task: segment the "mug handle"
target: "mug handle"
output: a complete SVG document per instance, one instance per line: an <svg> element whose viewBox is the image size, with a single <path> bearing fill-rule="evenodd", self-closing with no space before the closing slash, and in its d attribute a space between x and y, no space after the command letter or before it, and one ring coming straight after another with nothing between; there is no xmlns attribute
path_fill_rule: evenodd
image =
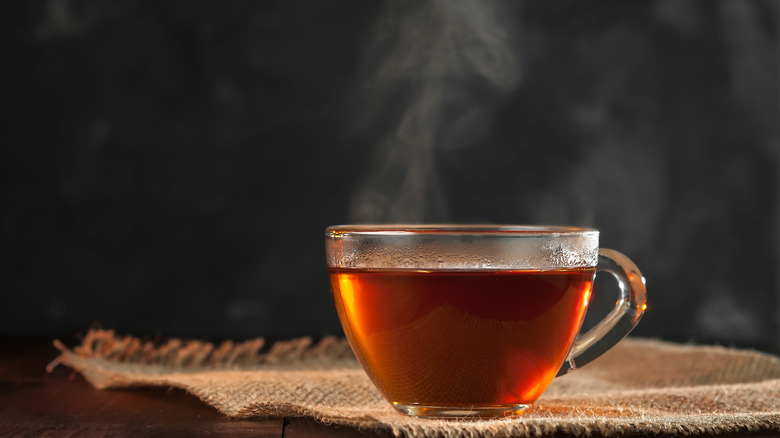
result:
<svg viewBox="0 0 780 438"><path fill-rule="evenodd" d="M599 253L597 273L604 272L611 274L617 282L620 290L620 295L616 305L605 318L587 332L578 336L574 343L567 359L556 376L565 375L586 364L606 352L627 335L637 324L646 308L646 295L645 280L638 268L630 259L618 251L602 248Z"/></svg>

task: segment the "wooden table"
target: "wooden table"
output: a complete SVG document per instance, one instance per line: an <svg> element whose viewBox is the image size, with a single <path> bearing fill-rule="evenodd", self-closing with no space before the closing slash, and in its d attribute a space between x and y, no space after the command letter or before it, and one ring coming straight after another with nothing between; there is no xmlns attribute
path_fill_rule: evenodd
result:
<svg viewBox="0 0 780 438"><path fill-rule="evenodd" d="M0 339L0 437L11 436L82 437L102 436L163 437L175 436L246 437L366 437L391 436L389 431L360 430L355 428L322 424L308 418L264 418L248 420L229 419L195 397L180 389L146 388L115 390L97 390L87 383L79 374L64 366L57 367L52 373L46 373L45 366L58 355L49 341ZM765 433L750 433L738 435L719 435L723 437L745 436L754 438L776 436Z"/></svg>
<svg viewBox="0 0 780 438"><path fill-rule="evenodd" d="M58 354L49 341L25 341L0 339L0 436L74 436L129 436L250 437L302 437L335 436L357 437L391 435L347 427L327 426L307 418L267 418L248 420L231 420L183 390L172 388L146 388L115 390L96 390L77 373L64 366L57 367L51 374L44 369Z"/></svg>

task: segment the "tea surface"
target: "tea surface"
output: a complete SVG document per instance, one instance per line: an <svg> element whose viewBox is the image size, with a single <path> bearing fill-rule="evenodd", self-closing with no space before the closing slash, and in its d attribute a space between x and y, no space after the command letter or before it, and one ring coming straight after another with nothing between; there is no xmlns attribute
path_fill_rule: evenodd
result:
<svg viewBox="0 0 780 438"><path fill-rule="evenodd" d="M347 337L369 376L389 401L400 404L418 404L438 406L487 406L529 404L536 400L558 372L582 324L594 276L594 269L546 271L466 270L416 271L330 268L330 279L335 302Z"/></svg>

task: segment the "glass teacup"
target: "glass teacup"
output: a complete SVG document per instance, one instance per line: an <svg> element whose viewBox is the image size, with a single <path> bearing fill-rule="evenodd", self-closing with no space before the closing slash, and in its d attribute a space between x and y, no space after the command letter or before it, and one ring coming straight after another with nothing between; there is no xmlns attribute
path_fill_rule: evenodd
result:
<svg viewBox="0 0 780 438"><path fill-rule="evenodd" d="M598 248L598 230L570 227L514 226L389 225L342 225L326 229L326 252L332 291L342 327L357 358L379 391L400 411L411 415L447 417L516 415L524 412L543 392L555 377L581 366L608 350L632 330L645 310L645 288L643 275L628 258L614 250ZM614 309L590 331L579 335L597 271L610 273L620 285L620 296Z"/></svg>

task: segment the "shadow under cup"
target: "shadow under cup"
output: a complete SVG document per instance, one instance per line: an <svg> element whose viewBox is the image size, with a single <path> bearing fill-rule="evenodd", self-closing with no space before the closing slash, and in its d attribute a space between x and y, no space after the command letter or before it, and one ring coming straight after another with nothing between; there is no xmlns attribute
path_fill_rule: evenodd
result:
<svg viewBox="0 0 780 438"><path fill-rule="evenodd" d="M597 230L560 227L478 226L333 226L326 230L326 250L331 287L339 317L350 344L364 370L382 394L401 412L421 416L499 416L520 414L539 397L558 373L575 369L573 356L583 356L590 360L610 348L634 327L644 306L644 283L634 303L629 296L601 323L577 341L600 260ZM621 266L604 268L619 279ZM624 273L628 290L636 287L630 278L631 273ZM627 315L633 308L639 315Z"/></svg>

